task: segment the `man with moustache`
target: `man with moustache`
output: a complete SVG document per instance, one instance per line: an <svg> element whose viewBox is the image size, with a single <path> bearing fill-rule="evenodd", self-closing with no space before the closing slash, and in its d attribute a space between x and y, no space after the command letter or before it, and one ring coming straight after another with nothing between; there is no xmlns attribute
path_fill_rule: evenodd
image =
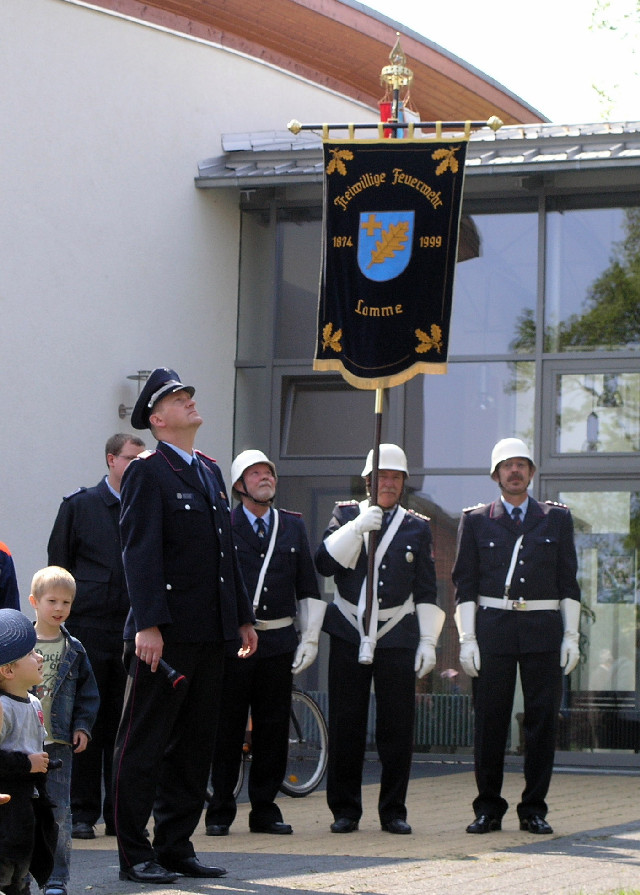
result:
<svg viewBox="0 0 640 895"><path fill-rule="evenodd" d="M415 708L415 676L424 677L436 664L436 646L445 615L436 604L436 581L429 520L400 505L408 470L405 452L395 444L381 444L379 448L377 505L372 505L369 499L338 503L316 555L316 566L321 575L334 577L336 593L326 612L324 629L330 636L329 681L329 742L327 801L334 818L330 828L333 833L350 833L357 830L362 811L361 789L371 686L373 682L376 704L376 744L382 768L378 810L382 830L394 834L410 834L412 830L407 820L406 796L411 767ZM367 585L369 533L374 530L379 533L374 562L373 599L370 628L365 632L363 622ZM374 451L370 451L362 473L369 493Z"/></svg>
<svg viewBox="0 0 640 895"><path fill-rule="evenodd" d="M305 526L300 514L273 507L277 478L275 466L261 450L245 450L234 459L231 469L232 488L242 503L232 512L232 527L240 568L254 606L259 642L258 651L248 661L237 657L237 645L230 643L226 649L220 716L212 765L213 796L206 812L206 834L213 836L227 835L237 812L234 790L238 778L248 713L250 709L252 753L248 781L248 793L251 805L248 821L251 833L292 834L292 826L284 822L281 811L275 800L286 771L289 740L292 677L310 666L317 656L319 636L326 606L320 597ZM300 644L293 623L297 615L301 634Z"/></svg>
<svg viewBox="0 0 640 895"><path fill-rule="evenodd" d="M453 576L456 592L456 622L460 637L460 665L472 679L475 714L475 770L478 793L472 804L476 818L467 828L467 833L484 834L499 830L508 805L501 794L506 747L518 668L524 697L525 785L517 810L521 830L540 835L554 832L548 822L546 798L552 773L562 687L562 672L569 674L579 660L580 589L576 579L577 563L571 514L567 507L550 502L540 503L527 494L536 468L527 445L516 437L499 440L492 450L490 474L502 493L499 500L462 511Z"/></svg>
<svg viewBox="0 0 640 895"><path fill-rule="evenodd" d="M122 507L120 523L124 566L131 605L124 631L124 660L128 675L122 717L117 736L114 759L114 819L122 879L162 885L180 877L217 878L227 873L223 868L205 865L196 857L191 837L201 817L215 736L217 695L221 685L225 641L241 642L241 655L250 656L257 646L253 611L240 575L231 532L229 502L217 463L194 449L194 441L202 421L193 398L195 388L183 384L175 371L162 367L152 371L134 407L130 423L137 429L149 428L158 441L157 447L131 462L123 474L121 492ZM185 677L176 689L158 667L161 658ZM151 814L155 830L151 843L146 828Z"/></svg>

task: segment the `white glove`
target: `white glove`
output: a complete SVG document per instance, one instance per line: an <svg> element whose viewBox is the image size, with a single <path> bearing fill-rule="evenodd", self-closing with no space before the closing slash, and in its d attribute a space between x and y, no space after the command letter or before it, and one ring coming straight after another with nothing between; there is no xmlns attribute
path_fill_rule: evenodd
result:
<svg viewBox="0 0 640 895"><path fill-rule="evenodd" d="M420 641L416 652L414 668L418 678L422 678L434 668L436 663L436 647L445 619L445 614L437 605L420 603L415 606L420 632Z"/></svg>
<svg viewBox="0 0 640 895"><path fill-rule="evenodd" d="M560 611L562 616L564 628L564 634L561 646L560 664L564 669L564 674L568 675L577 665L580 657L579 644L579 626L581 607L580 602L569 598L566 598L560 601Z"/></svg>
<svg viewBox="0 0 640 895"><path fill-rule="evenodd" d="M319 637L327 606L325 602L318 599L309 598L298 601L298 615L301 632L301 640L297 648L292 665L292 672L297 675L310 666L317 658Z"/></svg>
<svg viewBox="0 0 640 895"><path fill-rule="evenodd" d="M460 650L459 661L466 674L470 677L477 677L481 666L480 653L475 634L476 603L472 601L467 601L459 604L456 608L454 617L459 634Z"/></svg>
<svg viewBox="0 0 640 895"><path fill-rule="evenodd" d="M346 523L335 530L324 540L325 549L333 559L345 568L355 569L363 544L363 532L381 528L383 512L379 506L375 505L367 508L354 519Z"/></svg>
<svg viewBox="0 0 640 895"><path fill-rule="evenodd" d="M383 511L381 507L376 505L372 505L358 515L352 522L353 527L357 534L362 536L366 532L374 530L380 530L382 526L383 516Z"/></svg>

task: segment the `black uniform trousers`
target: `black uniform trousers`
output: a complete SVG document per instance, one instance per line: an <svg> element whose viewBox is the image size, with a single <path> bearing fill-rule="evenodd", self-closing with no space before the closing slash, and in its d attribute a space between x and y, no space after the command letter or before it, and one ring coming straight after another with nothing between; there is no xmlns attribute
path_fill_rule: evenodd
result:
<svg viewBox="0 0 640 895"><path fill-rule="evenodd" d="M504 759L512 713L517 670L519 664L524 701L524 768L525 786L517 811L521 819L535 815L546 816L547 810L546 798L552 774L562 692L562 671L559 652L555 650L547 653L521 653L517 655L495 655L481 651L481 670L478 677L472 679L475 715L475 772L478 794L473 803L476 816L484 814L501 819L509 806L501 794L503 781Z"/></svg>
<svg viewBox="0 0 640 895"><path fill-rule="evenodd" d="M378 808L381 823L385 824L395 819L407 820L406 796L411 769L415 712L415 649L376 647L373 664L358 664L359 646L331 635L329 663L329 745L327 785L327 803L335 818L345 817L358 821L362 814L362 779L366 742L370 690L373 681L376 706L376 745L381 764L381 777Z"/></svg>
<svg viewBox="0 0 640 895"><path fill-rule="evenodd" d="M204 802L217 719L215 694L221 686L224 648L222 643L164 643L163 658L188 679L174 688L161 669L152 674L149 666L135 657L133 641L125 643L125 664L128 674L124 708L115 747L113 776L114 784L114 815L120 862L122 869L147 861L181 860L195 855L190 839L199 822ZM152 813L155 824L153 846L144 830Z"/></svg>
<svg viewBox="0 0 640 895"><path fill-rule="evenodd" d="M79 639L85 648L95 676L100 696L100 706L89 743L84 751L73 755L71 786L71 806L73 823L85 823L94 826L102 814L107 830L113 832L112 771L114 744L122 711L125 688L127 679L122 660L122 633L85 625L71 619L65 624L70 633ZM102 782L104 773L104 803Z"/></svg>
<svg viewBox="0 0 640 895"><path fill-rule="evenodd" d="M249 709L252 717L251 739L252 757L249 767L248 792L251 805L248 824L260 826L282 821L282 814L275 800L286 771L291 704L293 651L261 659L258 653L246 659L225 657L222 698L211 773L213 797L206 811L206 824L231 825L236 815L236 803L233 793L238 777Z"/></svg>

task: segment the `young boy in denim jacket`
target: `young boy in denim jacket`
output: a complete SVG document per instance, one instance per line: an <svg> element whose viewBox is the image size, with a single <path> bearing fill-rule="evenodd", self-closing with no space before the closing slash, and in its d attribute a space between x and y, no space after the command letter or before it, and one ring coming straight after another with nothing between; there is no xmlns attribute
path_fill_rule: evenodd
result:
<svg viewBox="0 0 640 895"><path fill-rule="evenodd" d="M20 611L4 607L0 612L0 787L11 799L0 809L0 890L7 895L23 895L28 889L28 876L30 871L39 885L43 885L50 875L57 831L51 803L46 794L45 777L50 758L44 749L45 731L43 713L39 700L28 691L42 681L42 659L34 650L36 636L32 623Z"/></svg>
<svg viewBox="0 0 640 895"><path fill-rule="evenodd" d="M75 594L75 580L69 572L57 566L49 566L37 572L33 577L29 599L36 612L35 630L37 637L36 649L43 657L43 682L35 690L41 701L48 735L44 745L51 759L60 759L61 767L50 771L48 777L48 792L56 807L54 811L59 831L53 871L44 888L44 895L67 895L71 852L71 822L70 789L73 752L81 752L86 748L99 706L98 689L89 660L81 643L66 631L64 624L69 615Z"/></svg>

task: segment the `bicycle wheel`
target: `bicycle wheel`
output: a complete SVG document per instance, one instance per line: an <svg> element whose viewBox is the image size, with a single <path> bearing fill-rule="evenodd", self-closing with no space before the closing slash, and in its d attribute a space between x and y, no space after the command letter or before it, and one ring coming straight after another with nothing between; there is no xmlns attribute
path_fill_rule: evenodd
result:
<svg viewBox="0 0 640 895"><path fill-rule="evenodd" d="M326 771L328 740L327 726L321 710L312 697L302 691L294 690L292 694L292 703L289 733L289 747L286 773L280 791L292 797L303 797L314 791L320 783Z"/></svg>

